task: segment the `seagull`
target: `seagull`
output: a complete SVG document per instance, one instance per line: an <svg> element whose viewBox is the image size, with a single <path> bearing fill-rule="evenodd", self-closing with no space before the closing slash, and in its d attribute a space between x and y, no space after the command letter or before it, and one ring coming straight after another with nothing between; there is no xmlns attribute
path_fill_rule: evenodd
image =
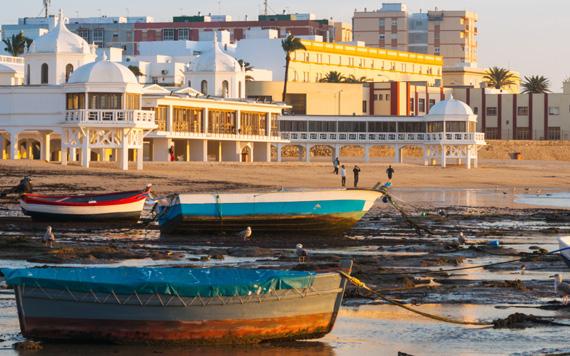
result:
<svg viewBox="0 0 570 356"><path fill-rule="evenodd" d="M248 241L252 239L252 230L250 226L247 226L246 229L245 229L237 235L245 241Z"/></svg>
<svg viewBox="0 0 570 356"><path fill-rule="evenodd" d="M570 283L564 282L562 277L560 274L556 274L552 276L550 276L550 278L554 278L554 283L555 293L563 297L562 298L563 305L567 305L569 301L570 295Z"/></svg>
<svg viewBox="0 0 570 356"><path fill-rule="evenodd" d="M463 232L462 231L459 233L459 237L457 238L457 242L461 245L465 245L467 241L465 237Z"/></svg>
<svg viewBox="0 0 570 356"><path fill-rule="evenodd" d="M438 213L438 215L442 217L446 217L447 214L446 213L444 209L439 209L437 213Z"/></svg>
<svg viewBox="0 0 570 356"><path fill-rule="evenodd" d="M300 263L305 263L308 256L308 251L305 249L304 249L302 244L300 243L299 242L296 246L296 251L295 251Z"/></svg>
<svg viewBox="0 0 570 356"><path fill-rule="evenodd" d="M53 232L52 233L52 228L51 226L47 226L46 231L44 234L44 236L42 238L42 243L46 246L53 247L53 243L55 240L55 236Z"/></svg>

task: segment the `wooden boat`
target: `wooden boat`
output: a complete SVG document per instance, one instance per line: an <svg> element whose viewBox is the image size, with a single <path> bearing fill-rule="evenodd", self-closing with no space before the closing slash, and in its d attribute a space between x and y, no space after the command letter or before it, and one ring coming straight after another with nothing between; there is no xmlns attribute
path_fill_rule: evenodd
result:
<svg viewBox="0 0 570 356"><path fill-rule="evenodd" d="M274 233L295 232L295 234L309 234L333 232L341 232L349 229L365 215L382 193L374 190L344 189L340 190L294 191L283 191L259 193L179 194L172 197L168 206L159 209L158 220L162 233L173 233L230 232L240 231L250 225L254 233L270 232Z"/></svg>
<svg viewBox="0 0 570 356"><path fill-rule="evenodd" d="M23 194L20 200L20 205L24 214L30 216L34 219L41 220L67 221L90 220L133 219L138 219L144 206L145 201L149 194L151 187L150 185L143 190L119 192L104 194L70 195L55 195Z"/></svg>
<svg viewBox="0 0 570 356"><path fill-rule="evenodd" d="M15 289L21 332L26 338L60 341L99 341L123 343L176 342L226 344L259 342L273 340L293 340L319 338L330 332L336 320L347 281L337 272L322 273L280 270L225 268L144 268L123 267L119 268L47 268L3 270L7 284ZM346 261L340 268L349 274L352 262Z"/></svg>
<svg viewBox="0 0 570 356"><path fill-rule="evenodd" d="M560 251L561 256L567 265L570 267L570 236L563 236L558 238L559 246L560 250L565 249L567 250Z"/></svg>

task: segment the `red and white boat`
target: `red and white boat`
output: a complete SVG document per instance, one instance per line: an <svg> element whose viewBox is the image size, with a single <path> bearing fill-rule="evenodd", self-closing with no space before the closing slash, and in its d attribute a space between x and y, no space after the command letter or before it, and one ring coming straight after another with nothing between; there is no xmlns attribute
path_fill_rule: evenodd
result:
<svg viewBox="0 0 570 356"><path fill-rule="evenodd" d="M138 219L144 207L145 202L150 193L151 186L149 185L143 190L119 192L104 194L66 195L57 195L23 194L20 200L20 205L24 214L32 217L32 219L43 220L70 221L87 220Z"/></svg>

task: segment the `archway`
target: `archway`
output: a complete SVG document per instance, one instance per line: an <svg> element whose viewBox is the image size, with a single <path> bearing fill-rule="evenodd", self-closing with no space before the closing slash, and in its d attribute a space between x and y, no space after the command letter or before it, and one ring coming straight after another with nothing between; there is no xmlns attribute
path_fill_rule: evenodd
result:
<svg viewBox="0 0 570 356"><path fill-rule="evenodd" d="M333 146L331 145L315 144L317 145L313 145L310 149L310 153L313 159L320 160L328 160L332 161L335 157L335 150Z"/></svg>
<svg viewBox="0 0 570 356"><path fill-rule="evenodd" d="M306 150L304 146L302 145L288 144L290 145L286 145L282 146L281 151L281 156L283 161L290 160L288 161L295 160L303 160L305 157L305 152Z"/></svg>
<svg viewBox="0 0 570 356"><path fill-rule="evenodd" d="M241 162L251 162L252 160L252 155L251 148L248 146L246 146L242 148L241 152L241 156L240 158Z"/></svg>

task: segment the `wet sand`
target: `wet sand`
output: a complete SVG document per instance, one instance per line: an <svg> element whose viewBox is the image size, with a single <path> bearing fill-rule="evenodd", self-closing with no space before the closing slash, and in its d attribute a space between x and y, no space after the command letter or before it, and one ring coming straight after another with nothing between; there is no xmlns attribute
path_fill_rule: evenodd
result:
<svg viewBox="0 0 570 356"><path fill-rule="evenodd" d="M355 261L354 275L387 295L431 312L469 319L492 320L515 312L514 305L524 305L523 313L570 319L569 309L543 310L538 307L558 302L548 275L569 271L558 256L541 256L542 251L557 249L556 237L570 232L570 211L516 203L521 194L530 194L560 191L570 176L570 167L537 171L537 165L514 163L521 171L501 186L481 184L483 177L477 170L428 168L416 166L396 166L397 176L392 192L417 223L429 228L435 234L419 236L392 207L378 201L368 215L351 231L343 236L301 240L294 236L254 237L253 241L245 243L234 236L202 236L161 238L156 226L112 226L54 225L58 240L55 249L44 248L38 241L46 224L31 222L20 214L14 201L0 200L4 210L0 211L0 266L83 265L176 265L199 266L234 265L250 267L310 269L333 267L344 257ZM466 327L436 323L385 304L361 290L350 288L347 292L345 304L332 334L317 342L262 346L242 349L226 348L203 349L204 354L276 353L355 354L365 351L393 353L400 351L416 354L444 354L450 345L460 354L505 354L562 348L561 336L565 329L542 327L522 331L486 330L475 331ZM289 187L322 187L336 180L326 163L310 164L292 163L277 167L272 164L245 166L211 164L205 165L183 164L152 167L142 172L121 172L100 168L89 170L35 162L25 169L18 164L0 164L3 185L8 186L30 172L39 191L72 192L105 191L143 186L151 178L159 192L181 191L242 190L276 187L290 177ZM9 349L20 338L11 291L0 291L0 338L5 340L0 346ZM472 266L522 257L525 261L483 269L473 269L433 275L433 281L402 274ZM101 346L100 352L151 353L158 350L153 348ZM310 252L309 263L299 264L292 249L301 241ZM555 178L544 178L540 185L523 185L523 181L536 174ZM489 166L489 172L506 176L511 166ZM466 246L453 246L460 231L464 232L470 243ZM61 354L64 349L56 345L48 345L42 354ZM370 164L363 168L383 171L384 164ZM76 347L72 353L93 353L89 348ZM502 247L490 248L485 243L497 239ZM446 187L444 181L456 179L456 186ZM181 349L161 349L162 353L173 354ZM438 215L437 210L443 207L447 216ZM307 179L299 175L307 171L312 172ZM175 165L177 171L162 171ZM523 275L520 270L523 263L527 269ZM415 183L407 181L416 176ZM320 176L323 184L316 184Z"/></svg>

